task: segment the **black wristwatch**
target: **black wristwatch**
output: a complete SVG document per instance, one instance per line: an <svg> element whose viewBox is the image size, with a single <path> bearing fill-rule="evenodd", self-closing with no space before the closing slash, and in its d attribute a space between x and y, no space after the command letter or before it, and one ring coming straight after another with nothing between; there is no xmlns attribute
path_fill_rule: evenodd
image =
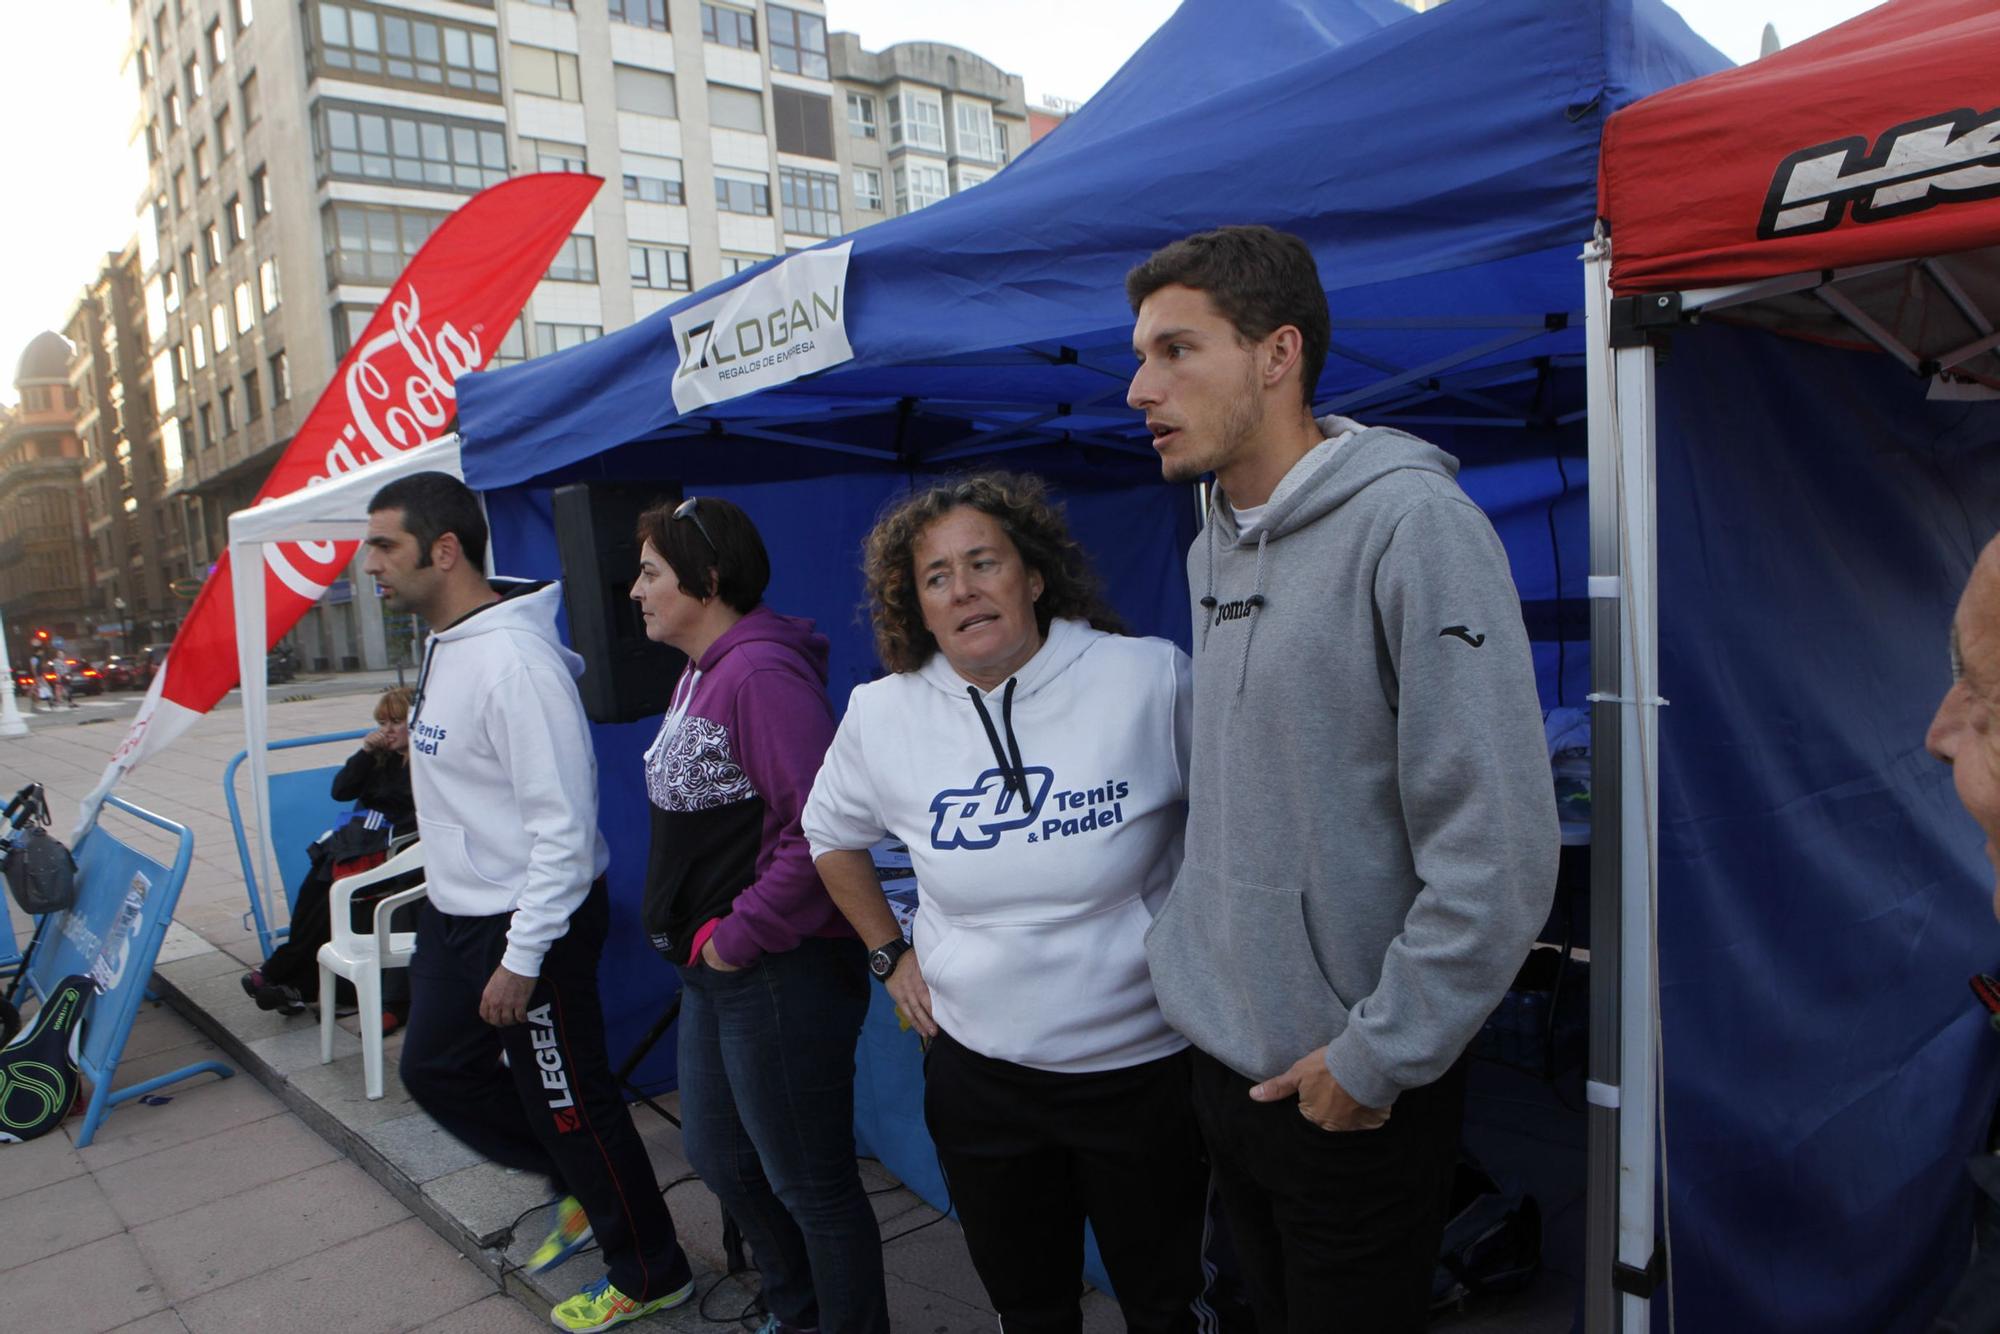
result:
<svg viewBox="0 0 2000 1334"><path fill-rule="evenodd" d="M902 956L912 948L909 942L899 935L886 944L870 952L868 956L868 966L875 978L885 984L895 969Z"/></svg>

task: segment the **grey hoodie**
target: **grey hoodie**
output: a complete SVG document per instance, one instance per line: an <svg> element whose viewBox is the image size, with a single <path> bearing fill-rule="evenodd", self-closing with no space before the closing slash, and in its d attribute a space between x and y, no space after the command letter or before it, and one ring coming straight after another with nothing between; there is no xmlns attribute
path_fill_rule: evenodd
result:
<svg viewBox="0 0 2000 1334"><path fill-rule="evenodd" d="M1185 862L1146 943L1155 987L1167 1020L1209 1054L1254 1080L1272 1077L1324 1044L1331 1073L1362 1104L1382 1107L1445 1072L1508 988L1551 905L1560 838L1530 652L1505 552L1487 519L1455 483L1456 459L1400 431L1367 427L1314 449L1285 476L1252 532L1242 536L1221 493L1187 561L1194 613L1195 698ZM1335 437L1354 423L1327 417L1320 429Z"/></svg>

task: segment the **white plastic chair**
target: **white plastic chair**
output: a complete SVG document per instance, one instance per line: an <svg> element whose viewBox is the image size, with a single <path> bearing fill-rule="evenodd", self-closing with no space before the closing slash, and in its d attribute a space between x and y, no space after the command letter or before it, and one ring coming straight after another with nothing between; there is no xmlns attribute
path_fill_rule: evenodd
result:
<svg viewBox="0 0 2000 1334"><path fill-rule="evenodd" d="M382 972L387 968L406 967L415 951L415 932L392 932L390 923L393 912L426 896L426 886L421 884L384 897L374 908L371 934L356 933L351 927L351 899L357 891L424 867L423 844L417 841L372 869L332 881L329 900L332 935L318 951L321 1064L333 1061L336 975L352 982L358 997L366 1097L374 1101L383 1098Z"/></svg>

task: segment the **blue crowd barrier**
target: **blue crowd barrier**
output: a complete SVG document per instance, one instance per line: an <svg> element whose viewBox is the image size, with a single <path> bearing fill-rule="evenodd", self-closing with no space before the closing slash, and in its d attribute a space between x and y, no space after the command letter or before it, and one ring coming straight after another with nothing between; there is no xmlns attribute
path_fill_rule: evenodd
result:
<svg viewBox="0 0 2000 1334"><path fill-rule="evenodd" d="M333 799L329 788L341 765L333 765L269 775L269 828L263 833L272 849L280 883L275 889L283 894L289 911L294 906L297 890L310 866L309 846L324 832L339 825L353 805ZM274 926L267 920L256 860L251 853L235 779L249 755L248 749L238 752L227 765L222 781L226 803L248 894L251 912L263 955L269 957L276 943L289 935L288 927ZM267 753L359 740L369 734L364 729L267 742Z"/></svg>
<svg viewBox="0 0 2000 1334"><path fill-rule="evenodd" d="M69 975L90 976L99 986L86 1011L77 1063L93 1089L76 1144L88 1147L107 1113L113 1107L206 1071L231 1078L234 1068L217 1061L201 1061L114 1091L115 1074L191 863L193 836L185 827L110 795L100 810L98 821L73 851L77 862L77 898L72 908L54 916L26 960L26 987L43 1000ZM120 841L105 826L105 816L117 811L173 835L177 849L169 866Z"/></svg>

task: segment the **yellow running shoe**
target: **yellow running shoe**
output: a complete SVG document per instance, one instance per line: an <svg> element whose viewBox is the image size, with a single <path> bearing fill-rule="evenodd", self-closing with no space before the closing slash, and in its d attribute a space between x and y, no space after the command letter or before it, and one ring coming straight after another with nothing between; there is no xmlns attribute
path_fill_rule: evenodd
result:
<svg viewBox="0 0 2000 1334"><path fill-rule="evenodd" d="M539 1273L558 1266L592 1241L594 1233L585 1212L575 1196L567 1196L558 1201L555 1226L527 1262L528 1272Z"/></svg>
<svg viewBox="0 0 2000 1334"><path fill-rule="evenodd" d="M602 1330L683 1304L693 1296L695 1286L692 1280L673 1292L647 1302L639 1302L623 1294L605 1276L584 1287L582 1291L554 1307L550 1314L551 1323L558 1329L581 1334Z"/></svg>

